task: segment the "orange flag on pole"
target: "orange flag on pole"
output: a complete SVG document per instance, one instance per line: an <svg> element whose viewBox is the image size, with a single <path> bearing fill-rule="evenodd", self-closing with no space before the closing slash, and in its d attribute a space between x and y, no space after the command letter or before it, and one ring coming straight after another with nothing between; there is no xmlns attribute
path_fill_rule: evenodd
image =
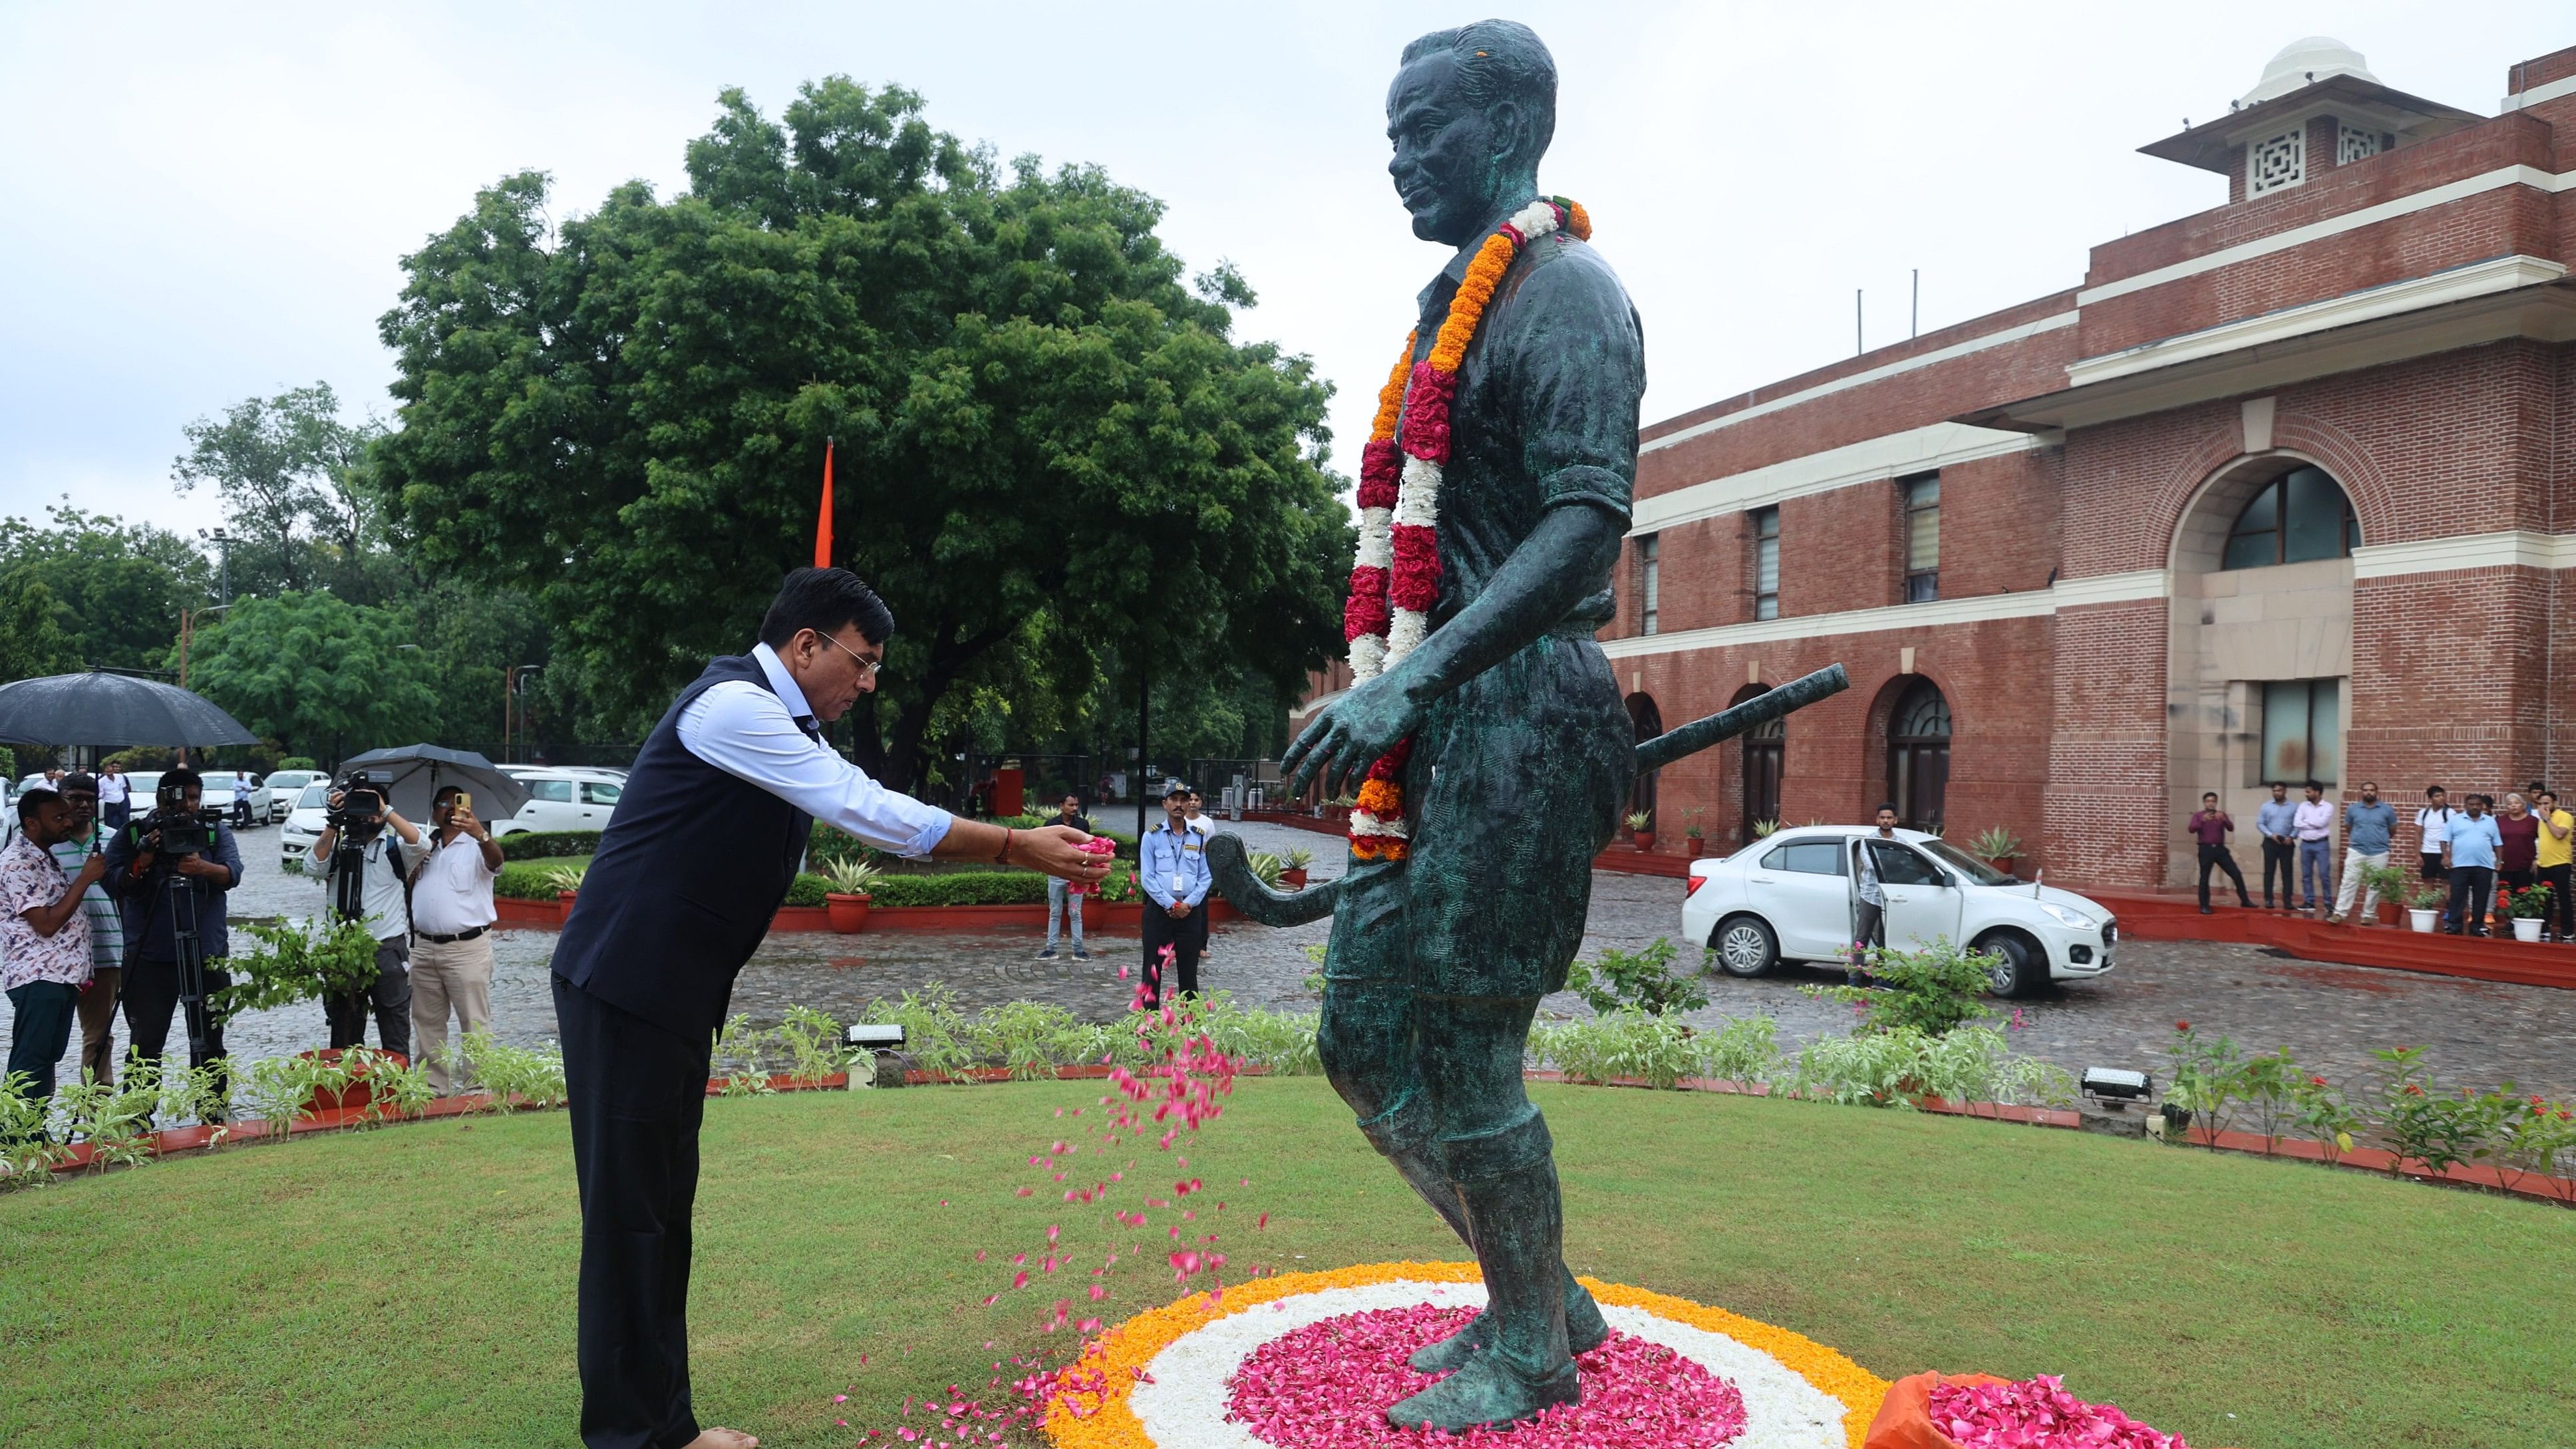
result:
<svg viewBox="0 0 2576 1449"><path fill-rule="evenodd" d="M813 566L818 569L829 568L831 564L833 509L833 443L827 438L827 449L823 472L820 507Z"/></svg>

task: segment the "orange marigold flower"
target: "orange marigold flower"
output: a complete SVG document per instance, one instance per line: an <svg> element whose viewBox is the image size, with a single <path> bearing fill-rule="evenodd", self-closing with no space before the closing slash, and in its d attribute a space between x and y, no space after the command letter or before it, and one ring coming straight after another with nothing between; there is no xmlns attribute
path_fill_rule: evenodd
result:
<svg viewBox="0 0 2576 1449"><path fill-rule="evenodd" d="M1356 807L1384 819L1399 817L1403 811L1403 799L1400 787L1392 780L1372 779L1365 782L1356 796Z"/></svg>
<svg viewBox="0 0 2576 1449"><path fill-rule="evenodd" d="M1379 395L1379 406L1372 424L1371 439L1388 440L1395 436L1411 366L1411 353L1419 335L1418 331L1408 333L1403 349Z"/></svg>

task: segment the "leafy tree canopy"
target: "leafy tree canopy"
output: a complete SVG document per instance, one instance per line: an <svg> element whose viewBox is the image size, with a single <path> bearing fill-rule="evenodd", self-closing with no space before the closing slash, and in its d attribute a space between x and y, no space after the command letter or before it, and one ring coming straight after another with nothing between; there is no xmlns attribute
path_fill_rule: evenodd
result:
<svg viewBox="0 0 2576 1449"><path fill-rule="evenodd" d="M544 175L518 174L479 194L473 211L404 262L410 280L380 330L398 356L399 429L375 450L370 481L421 565L468 579L534 587L586 692L647 720L707 656L743 647L784 570L809 559L823 444L837 439L837 551L886 596L899 624L881 695L858 731L860 761L899 789L914 784L950 692L1078 700L1093 682L1094 651L1045 644L1116 638L1127 655L1179 671L1222 657L1290 683L1338 643L1338 587L1352 548L1347 518L1324 466L1326 385L1303 358L1230 338L1233 311L1254 298L1230 267L1189 282L1155 235L1160 204L1089 167L1002 166L924 123L918 96L835 77L806 85L777 123L728 90L714 128L687 148L691 190L665 202L639 182L618 188L596 213L552 226Z"/></svg>
<svg viewBox="0 0 2576 1449"><path fill-rule="evenodd" d="M49 509L47 525L19 518L0 519L0 578L11 591L38 583L47 591L63 669L93 664L122 668L157 668L177 635L180 611L209 601L213 570L189 540L167 530L102 514L88 514L66 503Z"/></svg>
<svg viewBox="0 0 2576 1449"><path fill-rule="evenodd" d="M424 651L400 647L414 642L403 616L387 608L353 604L325 591L310 591L237 601L219 620L195 633L188 669L188 686L222 706L255 733L278 742L286 751L334 761L370 748L421 742L433 731L441 704Z"/></svg>
<svg viewBox="0 0 2576 1449"><path fill-rule="evenodd" d="M46 584L20 574L0 577L0 683L67 672L76 667L74 649L57 624L58 604Z"/></svg>
<svg viewBox="0 0 2576 1449"><path fill-rule="evenodd" d="M368 449L383 427L371 420L353 424L341 420L339 400L326 382L264 398L250 398L232 405L220 419L200 418L183 429L191 450L174 461L172 479L182 494L203 483L219 490L233 534L224 562L233 593L254 594L326 586L361 602L380 601L397 583L379 576L391 561L375 548L378 526L375 493L365 478Z"/></svg>

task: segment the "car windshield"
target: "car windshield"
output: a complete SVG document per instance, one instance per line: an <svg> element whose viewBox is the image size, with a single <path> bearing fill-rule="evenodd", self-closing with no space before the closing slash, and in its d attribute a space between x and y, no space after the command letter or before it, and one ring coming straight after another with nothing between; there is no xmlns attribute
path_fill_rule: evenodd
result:
<svg viewBox="0 0 2576 1449"><path fill-rule="evenodd" d="M1943 839L1934 838L1917 842L1921 847L1935 856L1945 865L1961 873L1977 884L1991 886L2010 884L2014 878L1963 852Z"/></svg>
<svg viewBox="0 0 2576 1449"><path fill-rule="evenodd" d="M204 788L210 792L219 790L229 792L233 787L235 776L228 772L210 772L202 776Z"/></svg>
<svg viewBox="0 0 2576 1449"><path fill-rule="evenodd" d="M297 809L315 809L328 808L328 785L326 781L317 781L306 786L297 803Z"/></svg>

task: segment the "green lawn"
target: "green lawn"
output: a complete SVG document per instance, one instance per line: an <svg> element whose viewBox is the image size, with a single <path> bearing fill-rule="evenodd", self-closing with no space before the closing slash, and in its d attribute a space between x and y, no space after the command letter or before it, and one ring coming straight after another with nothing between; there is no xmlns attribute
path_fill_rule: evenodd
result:
<svg viewBox="0 0 2576 1449"><path fill-rule="evenodd" d="M2066 1373L2071 1388L2186 1436L2197 1446L2562 1446L2576 1442L2575 1218L2558 1209L2302 1166L1986 1123L1706 1095L1540 1086L1567 1182L1570 1254L1578 1270L1721 1305L1834 1344L1885 1377L1926 1368ZM0 1197L0 1443L15 1445L520 1445L573 1443L572 1286L578 1240L565 1118L557 1113L417 1125L253 1147ZM708 1104L694 1302L694 1382L702 1419L755 1429L769 1446L848 1446L859 1427L888 1424L905 1394L984 1384L996 1353L1064 1345L1038 1331L1035 1289L991 1311L971 1306L1008 1276L971 1252L1033 1250L1056 1221L1086 1268L1109 1237L1025 1166L1099 1090L1072 1083L795 1096ZM1236 1266L1323 1267L1456 1250L1367 1149L1320 1080L1247 1081L1193 1151L1189 1171L1226 1202L1222 1246ZM1170 1296L1154 1242L1108 1308L1132 1311ZM1169 1164L1145 1162L1134 1183L1169 1182Z"/></svg>

